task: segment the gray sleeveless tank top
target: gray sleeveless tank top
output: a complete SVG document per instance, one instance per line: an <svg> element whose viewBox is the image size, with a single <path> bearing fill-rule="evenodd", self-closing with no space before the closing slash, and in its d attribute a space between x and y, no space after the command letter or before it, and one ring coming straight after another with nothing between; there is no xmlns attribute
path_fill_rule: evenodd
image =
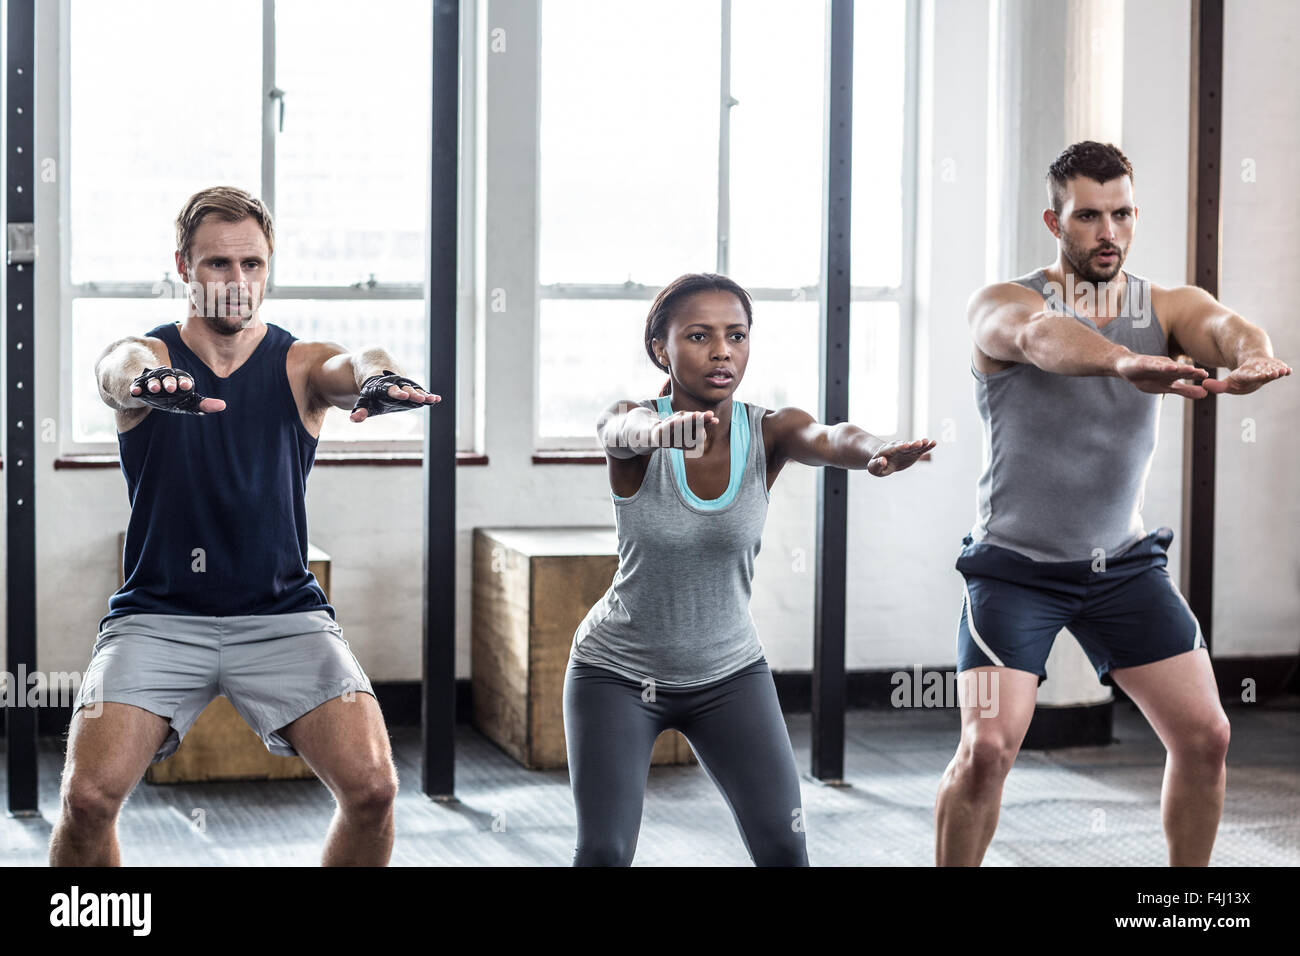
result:
<svg viewBox="0 0 1300 956"><path fill-rule="evenodd" d="M983 424L983 469L977 485L977 516L971 538L1004 547L1043 562L1093 559L1099 547L1108 558L1121 554L1144 536L1140 509L1157 438L1160 396L1142 392L1121 378L1097 376L1068 376L1047 372L1025 362L993 374L983 374L972 366L978 410ZM1040 293L1049 304L1137 354L1167 355L1167 339L1151 305L1149 281L1129 273L1120 313L1099 331L1091 319L1066 306L1058 289L1048 288L1044 269L1012 281Z"/></svg>
<svg viewBox="0 0 1300 956"><path fill-rule="evenodd" d="M721 498L700 500L687 485L683 450L656 447L650 454L641 488L627 499L612 494L620 562L612 584L576 630L570 656L575 662L605 667L633 680L680 687L701 685L727 676L762 659L764 654L749 607L755 559L760 549L769 500L762 420L767 409L733 400L730 433L731 471L728 485ZM670 395L637 403L658 411L661 420L672 413Z"/></svg>

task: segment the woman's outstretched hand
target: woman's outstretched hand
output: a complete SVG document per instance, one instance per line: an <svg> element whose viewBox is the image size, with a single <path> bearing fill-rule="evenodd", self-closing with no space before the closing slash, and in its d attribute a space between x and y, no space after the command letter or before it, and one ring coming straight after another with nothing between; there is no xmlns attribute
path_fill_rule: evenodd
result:
<svg viewBox="0 0 1300 956"><path fill-rule="evenodd" d="M687 450L703 446L707 439L710 428L718 424L718 418L712 410L704 411L678 411L655 423L650 432L648 443L651 447L686 449Z"/></svg>

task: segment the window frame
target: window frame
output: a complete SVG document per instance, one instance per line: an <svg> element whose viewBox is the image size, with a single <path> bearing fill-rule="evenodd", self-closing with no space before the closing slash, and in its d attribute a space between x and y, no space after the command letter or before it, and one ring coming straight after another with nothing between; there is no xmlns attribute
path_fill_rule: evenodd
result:
<svg viewBox="0 0 1300 956"><path fill-rule="evenodd" d="M72 0L59 0L58 118L58 149L61 160L57 192L59 235L59 323L60 337L59 455L69 457L117 455L117 441L74 441L72 388L73 310L76 299L157 299L161 281L170 281L174 290L180 282L169 262L163 280L71 282L71 32ZM479 453L476 424L478 385L475 369L476 333L474 288L476 231L473 215L477 169L468 158L474 156L477 99L472 79L477 73L476 23L478 0L462 0L460 26L462 62L459 183L458 188L459 223L458 236L457 378L458 452ZM275 0L262 0L262 150L260 183L261 197L275 216L275 170L278 105L268 92L275 88ZM275 283L276 258L271 258L265 297L280 300L354 301L425 300L427 281L356 283L349 286L284 286ZM423 437L377 441L320 440L318 454L422 455ZM383 342L360 342L342 343L353 349ZM426 225L426 272L429 239ZM183 317L178 299L177 317Z"/></svg>
<svg viewBox="0 0 1300 956"><path fill-rule="evenodd" d="M899 310L899 360L898 430L880 438L895 438L915 431L917 404L914 394L917 379L913 372L917 354L916 297L916 262L919 110L920 0L905 0L904 25L903 138L900 283L896 286L852 285L851 302L897 302ZM536 347L533 358L534 394L533 439L536 452L598 451L593 425L590 435L544 436L540 433L541 385L541 300L644 300L649 305L660 288L633 282L620 283L538 282L537 293L538 307L535 323ZM737 104L731 95L731 0L720 0L720 58L717 246L716 271L727 275L729 251L730 180L730 108ZM818 300L826 276L818 276L818 284L799 287L748 287L753 303ZM540 134L542 31L540 15L536 40L538 51L537 93ZM539 217L536 233L540 253L542 226ZM540 165L533 190L540 194ZM825 22L829 22L829 6L825 7ZM809 409L816 416L820 410Z"/></svg>

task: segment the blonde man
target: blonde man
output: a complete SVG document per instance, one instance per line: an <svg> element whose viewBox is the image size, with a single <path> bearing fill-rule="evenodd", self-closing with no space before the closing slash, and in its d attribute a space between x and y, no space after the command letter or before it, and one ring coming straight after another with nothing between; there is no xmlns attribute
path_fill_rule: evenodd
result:
<svg viewBox="0 0 1300 956"><path fill-rule="evenodd" d="M325 413L330 406L352 409L351 420L432 404L441 400L401 375L391 357L379 347L352 354L331 343L300 341L258 315L275 238L271 217L263 202L239 189L217 186L191 196L177 219L176 268L191 292L187 319L109 344L95 364L101 397L115 411L122 466L132 507L124 555L125 583L108 603L72 722L61 790L61 812L51 838L50 859L53 865L118 865L118 811L149 765L173 753L200 712L218 693L226 696L274 754L304 756L338 801L323 851L323 864L385 865L391 855L396 777L384 721L368 679L347 645L333 610L306 564L307 530L304 494Z"/></svg>

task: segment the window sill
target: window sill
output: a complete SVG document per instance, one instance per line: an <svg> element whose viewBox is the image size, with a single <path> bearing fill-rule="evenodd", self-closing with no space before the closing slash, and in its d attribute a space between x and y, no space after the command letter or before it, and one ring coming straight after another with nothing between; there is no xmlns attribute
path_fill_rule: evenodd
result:
<svg viewBox="0 0 1300 956"><path fill-rule="evenodd" d="M602 465L606 463L606 458L602 453L591 451L544 451L533 453L532 458L532 464L546 465L561 464L570 465L574 464L585 465ZM917 462L928 462L932 460L931 452L927 452L919 458Z"/></svg>
<svg viewBox="0 0 1300 956"><path fill-rule="evenodd" d="M550 465L557 464L570 465L574 464L585 465L602 465L606 463L606 458L603 452L596 450L546 450L544 451L535 451L532 456L532 463L539 465Z"/></svg>
<svg viewBox="0 0 1300 956"><path fill-rule="evenodd" d="M414 453L349 453L329 452L319 454L314 461L317 466L377 466L381 467L404 466L420 467L424 456ZM119 468L121 464L117 455L64 455L55 459L54 466L56 470L70 469ZM488 465L488 459L485 454L462 451L457 453L457 465Z"/></svg>
<svg viewBox="0 0 1300 956"><path fill-rule="evenodd" d="M317 455L315 465L324 467L349 466L391 467L396 466L421 466L423 455L410 453L369 453L357 454L330 452ZM532 463L539 465L605 465L605 456L597 452L577 451L543 451L532 454ZM115 455L64 455L55 459L54 466L56 470L73 469L120 468L119 458ZM489 464L489 458L482 453L461 451L457 455L457 466L485 466ZM926 463L933 459L928 452L918 460ZM0 458L0 471L4 461Z"/></svg>
<svg viewBox="0 0 1300 956"><path fill-rule="evenodd" d="M329 467L358 465L388 467L393 466L421 466L423 462L423 453L396 452L392 453L363 453L325 452L317 455L315 459L315 465ZM484 465L489 463L487 455L477 452L459 451L455 454L457 466Z"/></svg>

